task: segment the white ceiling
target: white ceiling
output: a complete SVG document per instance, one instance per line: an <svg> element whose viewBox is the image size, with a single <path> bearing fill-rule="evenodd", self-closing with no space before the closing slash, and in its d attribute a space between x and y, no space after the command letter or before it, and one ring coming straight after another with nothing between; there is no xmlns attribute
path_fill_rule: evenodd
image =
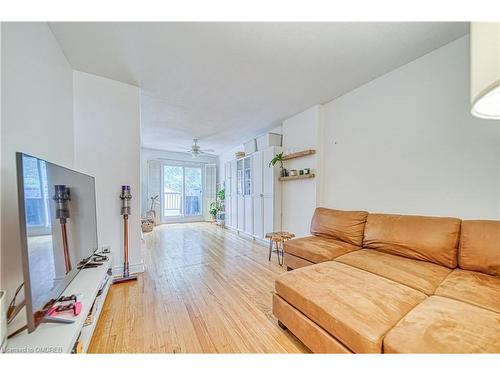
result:
<svg viewBox="0 0 500 375"><path fill-rule="evenodd" d="M51 28L69 61L75 69L136 85L142 88L141 108L142 146L175 151L190 146L193 138L199 138L202 148L213 148L219 153L279 124L282 120L313 105L326 102L468 33L468 23L107 23L50 23Z"/></svg>

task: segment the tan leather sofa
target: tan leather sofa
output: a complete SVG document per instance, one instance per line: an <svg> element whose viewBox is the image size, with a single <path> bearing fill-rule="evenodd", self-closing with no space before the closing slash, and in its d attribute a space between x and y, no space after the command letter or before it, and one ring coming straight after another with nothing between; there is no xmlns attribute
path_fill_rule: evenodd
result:
<svg viewBox="0 0 500 375"><path fill-rule="evenodd" d="M282 327L286 327L315 353L500 353L500 221L463 220L450 218L381 214L370 214L360 211L345 211L317 208L311 223L311 236L288 241L285 245L285 262L290 271L276 278L273 300L273 312Z"/></svg>

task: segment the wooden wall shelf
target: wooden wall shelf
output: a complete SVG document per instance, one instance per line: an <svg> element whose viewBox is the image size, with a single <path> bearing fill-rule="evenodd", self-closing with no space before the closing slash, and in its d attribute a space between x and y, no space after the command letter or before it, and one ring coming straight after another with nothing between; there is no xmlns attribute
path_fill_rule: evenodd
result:
<svg viewBox="0 0 500 375"><path fill-rule="evenodd" d="M316 150L312 149L307 149L309 150L304 150L302 151L289 154L283 156L283 160L288 160L303 157L310 155L312 155L316 153Z"/></svg>
<svg viewBox="0 0 500 375"><path fill-rule="evenodd" d="M279 181L287 181L292 180L307 179L314 178L316 174L312 173L310 174L293 176L279 177Z"/></svg>

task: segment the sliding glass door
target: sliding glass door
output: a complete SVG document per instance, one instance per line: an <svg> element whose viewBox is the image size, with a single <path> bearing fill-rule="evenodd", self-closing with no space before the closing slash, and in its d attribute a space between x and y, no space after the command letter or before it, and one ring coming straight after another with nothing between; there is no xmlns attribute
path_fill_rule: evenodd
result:
<svg viewBox="0 0 500 375"><path fill-rule="evenodd" d="M183 167L179 166L163 165L162 182L163 182L162 191L163 193L161 197L162 202L162 218L180 217L183 213L182 207L184 186Z"/></svg>
<svg viewBox="0 0 500 375"><path fill-rule="evenodd" d="M161 170L161 200L162 222L170 222L186 218L195 218L203 215L203 196L202 192L203 180L202 166L189 166L170 164L163 164Z"/></svg>
<svg viewBox="0 0 500 375"><path fill-rule="evenodd" d="M185 187L184 212L185 216L202 216L202 167L184 167L184 175Z"/></svg>

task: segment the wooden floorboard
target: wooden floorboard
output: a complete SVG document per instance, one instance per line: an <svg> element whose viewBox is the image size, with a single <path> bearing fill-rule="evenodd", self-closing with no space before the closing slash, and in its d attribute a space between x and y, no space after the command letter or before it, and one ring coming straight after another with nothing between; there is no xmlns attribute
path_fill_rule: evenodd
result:
<svg viewBox="0 0 500 375"><path fill-rule="evenodd" d="M276 319L272 315L271 303L275 277L286 271L277 264L275 254L272 262L268 261L268 248L232 232L208 223L158 225L152 233L145 234L142 248L146 269L137 282L118 284L111 287L89 349L89 353L303 353L309 351L294 336L278 327Z"/></svg>

